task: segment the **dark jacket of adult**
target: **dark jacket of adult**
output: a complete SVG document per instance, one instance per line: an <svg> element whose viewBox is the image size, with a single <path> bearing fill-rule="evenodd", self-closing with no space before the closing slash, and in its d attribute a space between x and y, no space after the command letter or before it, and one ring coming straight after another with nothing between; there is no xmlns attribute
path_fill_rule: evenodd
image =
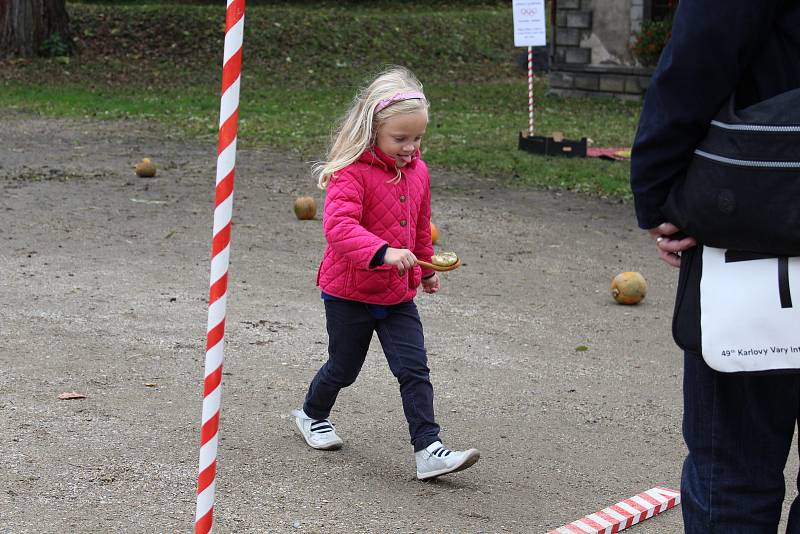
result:
<svg viewBox="0 0 800 534"><path fill-rule="evenodd" d="M742 108L800 86L800 0L681 0L675 14L672 36L662 55L647 91L632 152L631 183L639 227L646 229L654 228L666 220L660 209L675 181L683 179L696 147L705 135L710 121L732 95L736 94L736 108ZM677 343L689 352L700 353L699 285L701 266L701 255L696 247L683 252L673 326L673 334Z"/></svg>
<svg viewBox="0 0 800 534"><path fill-rule="evenodd" d="M631 183L639 226L646 229L655 227L666 220L660 210L674 181L684 176L694 150L705 134L711 119L735 91L738 109L800 86L800 0L681 0L676 11L671 39L663 52L646 94L632 153Z"/></svg>

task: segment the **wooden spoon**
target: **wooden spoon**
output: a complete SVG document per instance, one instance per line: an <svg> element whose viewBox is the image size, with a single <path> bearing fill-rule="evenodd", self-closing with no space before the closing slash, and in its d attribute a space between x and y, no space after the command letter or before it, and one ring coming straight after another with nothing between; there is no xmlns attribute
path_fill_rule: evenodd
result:
<svg viewBox="0 0 800 534"><path fill-rule="evenodd" d="M451 271L461 266L461 262L455 253L450 252L432 256L432 262L427 262L417 259L416 263L421 266L435 271L442 272Z"/></svg>

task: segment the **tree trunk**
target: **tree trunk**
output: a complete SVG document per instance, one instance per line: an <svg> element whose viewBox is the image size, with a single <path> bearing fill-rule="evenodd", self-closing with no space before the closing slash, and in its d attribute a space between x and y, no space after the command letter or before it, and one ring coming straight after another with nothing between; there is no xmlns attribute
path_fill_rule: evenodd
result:
<svg viewBox="0 0 800 534"><path fill-rule="evenodd" d="M0 0L0 57L19 56L29 57L41 52L43 43L57 33L62 44L68 50L71 46L71 41L68 25L68 17L64 0Z"/></svg>

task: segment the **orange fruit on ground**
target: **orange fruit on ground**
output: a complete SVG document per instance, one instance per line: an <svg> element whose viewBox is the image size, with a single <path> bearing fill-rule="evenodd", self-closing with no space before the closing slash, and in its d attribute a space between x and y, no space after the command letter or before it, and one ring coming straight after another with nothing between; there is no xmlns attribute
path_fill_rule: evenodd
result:
<svg viewBox="0 0 800 534"><path fill-rule="evenodd" d="M315 218L317 208L316 207L316 203L313 197L307 196L300 196L295 199L294 204L294 213L299 220L311 220Z"/></svg>
<svg viewBox="0 0 800 534"><path fill-rule="evenodd" d="M622 272L615 277L612 281L611 288L611 293L616 302L623 304L637 304L645 298L647 290L647 283L643 276L637 272Z"/></svg>
<svg viewBox="0 0 800 534"><path fill-rule="evenodd" d="M157 170L156 165L148 158L144 158L141 162L137 163L134 167L135 173L140 177L155 177Z"/></svg>
<svg viewBox="0 0 800 534"><path fill-rule="evenodd" d="M432 222L430 223L431 235L432 243L437 244L439 238L439 234L438 227Z"/></svg>

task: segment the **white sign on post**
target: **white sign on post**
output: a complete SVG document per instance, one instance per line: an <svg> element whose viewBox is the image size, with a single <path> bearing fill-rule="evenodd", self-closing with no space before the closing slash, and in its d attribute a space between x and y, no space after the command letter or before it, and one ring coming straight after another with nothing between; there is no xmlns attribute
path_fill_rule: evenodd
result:
<svg viewBox="0 0 800 534"><path fill-rule="evenodd" d="M546 46L546 14L544 0L513 0L514 43L516 47L541 46Z"/></svg>

